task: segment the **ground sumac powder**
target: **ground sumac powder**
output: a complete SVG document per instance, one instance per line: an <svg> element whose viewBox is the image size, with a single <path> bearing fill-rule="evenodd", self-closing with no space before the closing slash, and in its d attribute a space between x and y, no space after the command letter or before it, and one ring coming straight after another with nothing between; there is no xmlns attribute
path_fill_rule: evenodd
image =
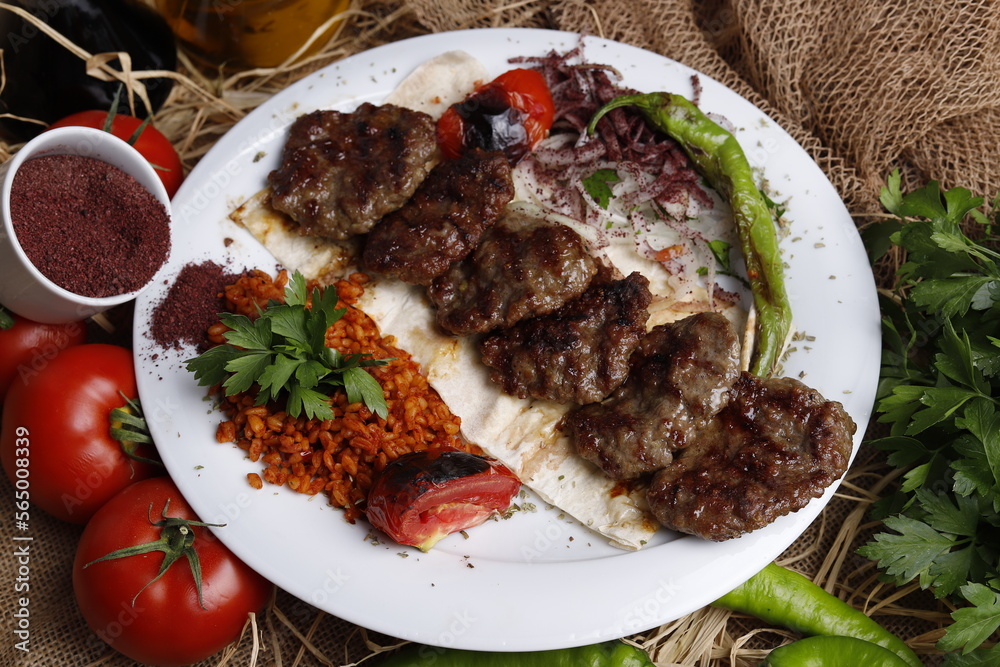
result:
<svg viewBox="0 0 1000 667"><path fill-rule="evenodd" d="M225 287L235 282L239 275L232 273L213 261L208 260L200 263L190 263L183 266L161 302L155 308L152 315L149 334L153 340L165 349L178 349L186 344L201 349L207 347L207 329L218 321L218 314L225 310L226 301L224 297Z"/></svg>
<svg viewBox="0 0 1000 667"><path fill-rule="evenodd" d="M75 294L91 297L107 297L135 291L147 283L166 260L170 252L169 217L165 207L133 177L116 167L95 158L73 155L47 155L25 161L14 176L10 194L10 213L17 240L31 263L52 282Z"/></svg>

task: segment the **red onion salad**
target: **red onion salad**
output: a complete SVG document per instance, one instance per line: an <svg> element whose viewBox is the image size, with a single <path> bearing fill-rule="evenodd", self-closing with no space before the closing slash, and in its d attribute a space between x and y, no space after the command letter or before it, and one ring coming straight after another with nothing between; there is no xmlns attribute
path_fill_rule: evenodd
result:
<svg viewBox="0 0 1000 667"><path fill-rule="evenodd" d="M609 66L585 62L581 46L562 54L553 52L544 57L524 57L511 61L540 70L548 83L555 105L555 121L549 137L518 164L513 174L519 196L550 211L587 224L587 240L599 250L631 243L639 257L662 264L673 299L686 304L693 310L718 309L738 302L740 296L715 285L718 273L728 273L730 248L738 255L738 243L729 208L714 191L706 187L677 142L650 128L641 116L627 109L617 109L607 114L612 123L601 123L595 136L586 136L585 128L598 107L620 95L638 92L620 85L621 73ZM698 78L693 76L695 103L700 92Z"/></svg>

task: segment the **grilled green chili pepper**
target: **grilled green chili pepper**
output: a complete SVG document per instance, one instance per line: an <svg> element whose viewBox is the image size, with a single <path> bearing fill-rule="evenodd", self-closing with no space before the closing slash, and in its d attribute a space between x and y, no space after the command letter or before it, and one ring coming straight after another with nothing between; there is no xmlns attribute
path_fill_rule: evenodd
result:
<svg viewBox="0 0 1000 667"><path fill-rule="evenodd" d="M595 113L588 126L588 133L592 133L601 117L616 107L634 106L655 127L676 140L711 187L717 190L731 206L737 227L758 317L757 332L758 339L750 370L757 376L769 376L775 369L791 326L791 310L784 284L784 272L775 223L767 203L755 182L752 170L741 147L733 135L710 119L691 102L679 95L663 92L620 96L610 101Z"/></svg>
<svg viewBox="0 0 1000 667"><path fill-rule="evenodd" d="M714 606L744 613L773 624L785 626L804 635L843 636L864 640L889 650L911 667L922 667L922 663L916 655L904 642L866 615L823 589L802 575L771 563L743 584L714 602Z"/></svg>
<svg viewBox="0 0 1000 667"><path fill-rule="evenodd" d="M655 667L646 653L640 649L619 641L609 641L580 647L545 651L515 652L483 652L455 649L446 649L414 644L407 647L384 662L379 667L572 667Z"/></svg>
<svg viewBox="0 0 1000 667"><path fill-rule="evenodd" d="M836 636L815 636L802 639L773 650L761 664L762 667L907 667L908 663L891 651L873 643L852 637Z"/></svg>

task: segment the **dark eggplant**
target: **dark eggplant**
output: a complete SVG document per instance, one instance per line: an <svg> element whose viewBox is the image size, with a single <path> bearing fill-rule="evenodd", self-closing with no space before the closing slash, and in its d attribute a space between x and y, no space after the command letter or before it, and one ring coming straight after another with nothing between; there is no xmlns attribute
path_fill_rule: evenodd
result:
<svg viewBox="0 0 1000 667"><path fill-rule="evenodd" d="M0 95L0 114L9 114L50 123L70 114L85 110L109 108L120 83L102 81L87 74L84 61L41 31L37 26L8 10L0 10L0 46L3 50L6 84ZM42 20L78 46L93 54L124 51L130 54L133 70L176 70L177 52L174 37L166 22L155 10L135 0L13 0L9 3L21 7ZM143 117L157 110L167 98L174 82L168 78L144 79L152 109L147 109L137 97L135 115ZM25 141L44 130L44 126L9 118L0 118L0 136L10 141ZM122 69L117 60L109 66Z"/></svg>
<svg viewBox="0 0 1000 667"><path fill-rule="evenodd" d="M388 464L376 481L368 497L366 515L373 526L383 531L397 542L427 551L438 541L449 534L478 525L496 513L508 509L521 484L515 475L496 460L456 450L428 450L407 454Z"/></svg>

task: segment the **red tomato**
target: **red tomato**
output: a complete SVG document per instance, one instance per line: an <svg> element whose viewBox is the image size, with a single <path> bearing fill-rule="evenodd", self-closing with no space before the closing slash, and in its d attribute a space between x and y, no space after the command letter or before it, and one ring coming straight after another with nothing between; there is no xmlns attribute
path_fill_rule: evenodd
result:
<svg viewBox="0 0 1000 667"><path fill-rule="evenodd" d="M5 329L0 328L0 403L2 403L9 387L18 378L29 379L47 365L58 354L66 348L84 343L86 336L86 328L83 322L74 322L66 324L46 324L33 322L17 315L11 314L14 323L12 327Z"/></svg>
<svg viewBox="0 0 1000 667"><path fill-rule="evenodd" d="M190 520L198 519L168 476L139 481L119 493L95 514L81 535L73 567L73 589L81 613L92 630L114 649L139 662L162 667L195 663L211 656L239 637L250 612L260 612L268 602L274 586L233 555L208 529L199 525L156 526L166 517ZM157 551L92 562L119 550L163 540L174 539L187 547L158 580L154 581L167 554ZM201 570L201 601L188 555L195 554ZM190 531L184 540L182 530Z"/></svg>
<svg viewBox="0 0 1000 667"><path fill-rule="evenodd" d="M85 344L67 348L50 360L46 366L23 382L13 384L7 395L0 424L0 460L8 477L15 483L19 475L30 474L30 502L59 519L83 524L107 501L125 486L162 471L161 467L130 459L109 432L111 410L126 405L124 396L134 400L138 394L131 352L123 347L103 344ZM145 458L151 457L151 449L141 445L136 453Z"/></svg>
<svg viewBox="0 0 1000 667"><path fill-rule="evenodd" d="M425 552L446 535L479 525L495 513L507 510L522 484L511 471L495 460L456 450L426 450L403 455L386 466L375 482L367 499L366 515L370 522L400 544L415 546Z"/></svg>
<svg viewBox="0 0 1000 667"><path fill-rule="evenodd" d="M184 179L184 172L179 156L171 142L156 128L149 124L131 145L153 166L163 183L169 197L173 197ZM108 112L95 110L76 113L59 120L52 124L48 129L70 126L80 126L104 129ZM113 135L128 142L143 121L133 116L118 114L113 119L110 130Z"/></svg>
<svg viewBox="0 0 1000 667"><path fill-rule="evenodd" d="M478 88L463 101L451 106L438 121L437 130L438 143L446 157L455 158L469 148L477 147L489 150L503 150L514 164L547 136L554 119L554 104L544 77L537 70L523 69L512 69Z"/></svg>

